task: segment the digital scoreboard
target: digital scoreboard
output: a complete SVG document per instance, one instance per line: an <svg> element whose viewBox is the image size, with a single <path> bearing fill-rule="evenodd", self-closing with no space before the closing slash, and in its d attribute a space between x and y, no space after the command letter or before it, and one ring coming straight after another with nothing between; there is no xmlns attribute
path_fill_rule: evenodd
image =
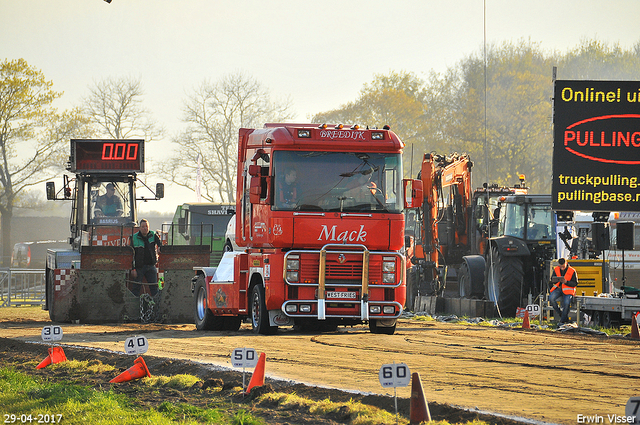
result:
<svg viewBox="0 0 640 425"><path fill-rule="evenodd" d="M71 139L71 153L69 166L68 170L72 172L108 173L121 172L144 172L144 140L105 140L83 139Z"/></svg>

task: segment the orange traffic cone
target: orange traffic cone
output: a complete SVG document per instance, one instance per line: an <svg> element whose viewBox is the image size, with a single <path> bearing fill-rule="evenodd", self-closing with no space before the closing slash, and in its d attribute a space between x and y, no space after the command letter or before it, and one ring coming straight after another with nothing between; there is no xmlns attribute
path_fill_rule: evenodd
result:
<svg viewBox="0 0 640 425"><path fill-rule="evenodd" d="M54 364L62 362L67 361L67 358L61 346L55 346L48 349L49 354L35 369L40 369L45 367L51 364Z"/></svg>
<svg viewBox="0 0 640 425"><path fill-rule="evenodd" d="M634 339L640 339L640 332L638 322L637 320L638 314L637 312L636 314L632 316L631 331L631 338Z"/></svg>
<svg viewBox="0 0 640 425"><path fill-rule="evenodd" d="M525 310L523 322L522 327L522 329L530 329L530 323L528 310Z"/></svg>
<svg viewBox="0 0 640 425"><path fill-rule="evenodd" d="M410 400L410 424L419 424L426 421L431 421L430 412L424 394L419 374L415 371L412 375L412 386Z"/></svg>
<svg viewBox="0 0 640 425"><path fill-rule="evenodd" d="M124 372L123 372L115 378L109 381L111 383L118 383L125 382L145 377L150 377L151 375L143 358L139 356L134 362L134 366L131 367Z"/></svg>
<svg viewBox="0 0 640 425"><path fill-rule="evenodd" d="M245 394L249 394L253 387L262 386L264 385L265 376L265 372L266 354L262 352L259 357L258 362L254 371L251 378Z"/></svg>

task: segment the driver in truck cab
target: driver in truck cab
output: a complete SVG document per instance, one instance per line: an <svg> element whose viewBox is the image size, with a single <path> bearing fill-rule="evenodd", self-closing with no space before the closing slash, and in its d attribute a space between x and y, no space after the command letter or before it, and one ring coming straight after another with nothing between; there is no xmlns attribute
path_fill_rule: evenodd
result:
<svg viewBox="0 0 640 425"><path fill-rule="evenodd" d="M284 208L292 208L296 206L298 202L297 170L295 168L291 168L286 171L284 181L279 182L278 186L279 198L279 205Z"/></svg>

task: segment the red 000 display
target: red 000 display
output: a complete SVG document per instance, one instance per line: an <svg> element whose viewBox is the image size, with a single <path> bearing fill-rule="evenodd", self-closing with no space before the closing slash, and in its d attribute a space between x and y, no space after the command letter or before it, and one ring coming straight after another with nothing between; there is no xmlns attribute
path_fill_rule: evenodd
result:
<svg viewBox="0 0 640 425"><path fill-rule="evenodd" d="M121 171L130 172L144 172L143 140L72 140L72 166L70 171L103 172L117 172Z"/></svg>
<svg viewBox="0 0 640 425"><path fill-rule="evenodd" d="M138 158L138 151L139 147L137 143L104 143L102 150L102 159L107 161L112 160L119 160L136 161Z"/></svg>

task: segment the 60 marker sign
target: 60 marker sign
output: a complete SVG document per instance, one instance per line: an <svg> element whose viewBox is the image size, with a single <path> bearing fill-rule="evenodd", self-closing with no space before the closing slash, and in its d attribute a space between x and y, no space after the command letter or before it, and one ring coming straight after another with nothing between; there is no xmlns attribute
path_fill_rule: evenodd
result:
<svg viewBox="0 0 640 425"><path fill-rule="evenodd" d="M383 388L408 386L411 380L411 374L408 366L404 363L395 363L391 364L383 364L379 372L379 380Z"/></svg>

